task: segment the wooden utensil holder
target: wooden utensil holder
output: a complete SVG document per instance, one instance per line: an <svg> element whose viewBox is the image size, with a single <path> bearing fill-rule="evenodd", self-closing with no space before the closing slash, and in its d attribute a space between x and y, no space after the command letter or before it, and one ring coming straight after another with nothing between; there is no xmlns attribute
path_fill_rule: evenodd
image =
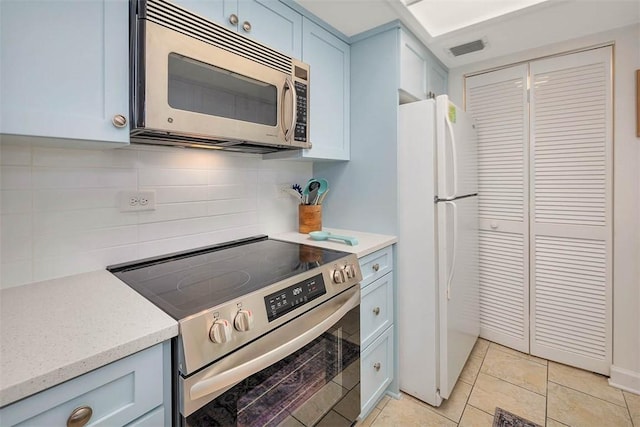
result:
<svg viewBox="0 0 640 427"><path fill-rule="evenodd" d="M299 205L299 233L306 234L312 231L322 231L322 205Z"/></svg>

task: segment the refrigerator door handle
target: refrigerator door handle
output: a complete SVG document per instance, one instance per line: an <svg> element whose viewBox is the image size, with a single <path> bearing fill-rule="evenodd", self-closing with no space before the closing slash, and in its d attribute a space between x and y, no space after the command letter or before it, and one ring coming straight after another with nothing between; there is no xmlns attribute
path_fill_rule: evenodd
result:
<svg viewBox="0 0 640 427"><path fill-rule="evenodd" d="M451 141L452 156L453 176L453 194L449 197L455 197L458 195L457 180L458 173L457 164L457 152L454 132L453 127L449 119L445 114L445 119L446 127L450 135Z"/></svg>
<svg viewBox="0 0 640 427"><path fill-rule="evenodd" d="M457 206L454 201L444 201L444 203L452 205L453 211L453 237L452 258L449 273L447 277L447 300L450 300L451 296L451 285L455 269L456 259L456 251L458 231L458 225Z"/></svg>

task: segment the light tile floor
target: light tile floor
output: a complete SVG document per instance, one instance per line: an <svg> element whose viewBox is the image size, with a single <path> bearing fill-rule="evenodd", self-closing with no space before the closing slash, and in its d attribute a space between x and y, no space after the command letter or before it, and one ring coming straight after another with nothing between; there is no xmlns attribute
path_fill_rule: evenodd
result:
<svg viewBox="0 0 640 427"><path fill-rule="evenodd" d="M496 406L547 427L640 427L640 396L617 389L609 386L606 377L518 352L479 338L449 399L436 409L404 393L398 401L385 396L367 418L357 425L364 427L400 426L405 427L414 426L491 427Z"/></svg>

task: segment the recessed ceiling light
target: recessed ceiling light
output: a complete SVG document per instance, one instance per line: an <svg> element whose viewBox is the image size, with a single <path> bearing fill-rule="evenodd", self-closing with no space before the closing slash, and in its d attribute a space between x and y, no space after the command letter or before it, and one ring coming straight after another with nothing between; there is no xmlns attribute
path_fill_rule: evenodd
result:
<svg viewBox="0 0 640 427"><path fill-rule="evenodd" d="M430 34L434 37L509 13L540 3L547 0L405 0L405 5Z"/></svg>

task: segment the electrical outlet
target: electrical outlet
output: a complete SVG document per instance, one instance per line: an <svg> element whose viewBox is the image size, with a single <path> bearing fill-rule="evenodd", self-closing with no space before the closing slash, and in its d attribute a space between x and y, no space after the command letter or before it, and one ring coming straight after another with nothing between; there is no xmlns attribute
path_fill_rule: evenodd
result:
<svg viewBox="0 0 640 427"><path fill-rule="evenodd" d="M155 190L148 190L146 191L122 191L119 193L120 197L120 212L144 211L155 210Z"/></svg>

